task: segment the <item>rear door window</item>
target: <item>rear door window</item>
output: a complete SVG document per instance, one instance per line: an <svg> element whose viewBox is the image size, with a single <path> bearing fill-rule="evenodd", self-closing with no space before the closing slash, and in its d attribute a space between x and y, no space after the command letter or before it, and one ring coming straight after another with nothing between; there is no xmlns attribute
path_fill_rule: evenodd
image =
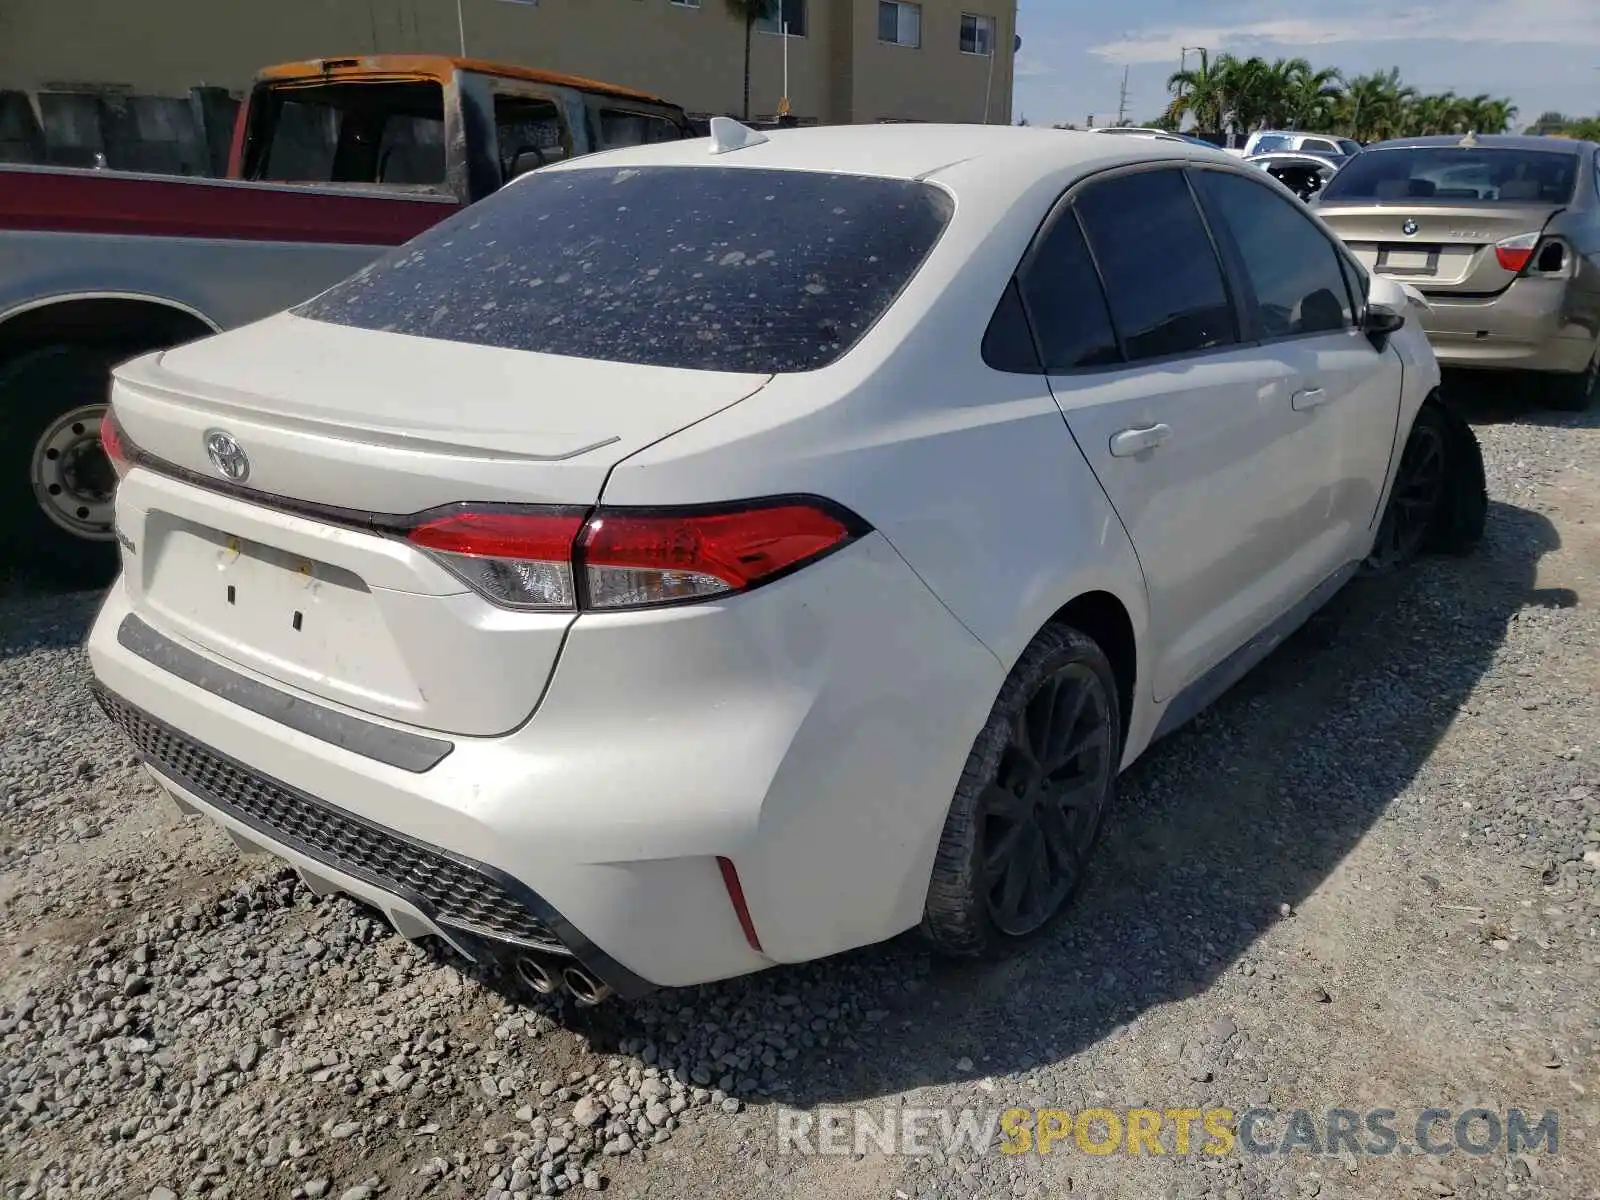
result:
<svg viewBox="0 0 1600 1200"><path fill-rule="evenodd" d="M1162 169L1125 175L1087 185L1073 201L1103 279L1113 321L1129 361L1193 353L1238 342L1235 316L1217 256L1181 169Z"/></svg>
<svg viewBox="0 0 1600 1200"><path fill-rule="evenodd" d="M827 365L845 353L890 306L934 247L953 210L947 192L924 182L792 170L671 166L616 169L577 167L532 175L444 221L294 311L304 317L359 327L490 346L660 366L755 373L806 371Z"/></svg>
<svg viewBox="0 0 1600 1200"><path fill-rule="evenodd" d="M1225 228L1237 250L1253 295L1255 313L1261 335L1267 339L1340 331L1353 325L1350 301L1334 245L1304 214L1295 201L1283 197L1264 184L1228 171L1202 170L1193 175L1214 226Z"/></svg>
<svg viewBox="0 0 1600 1200"><path fill-rule="evenodd" d="M1096 268L1075 212L1069 207L1059 212L1024 265L1020 278L1022 295L1037 337L1044 369L1053 374L1122 362L1122 356Z"/></svg>
<svg viewBox="0 0 1600 1200"><path fill-rule="evenodd" d="M1580 159L1576 153L1491 146L1401 147L1367 149L1344 166L1321 194L1325 203L1396 202L1433 199L1470 203L1527 203L1562 205L1572 202Z"/></svg>

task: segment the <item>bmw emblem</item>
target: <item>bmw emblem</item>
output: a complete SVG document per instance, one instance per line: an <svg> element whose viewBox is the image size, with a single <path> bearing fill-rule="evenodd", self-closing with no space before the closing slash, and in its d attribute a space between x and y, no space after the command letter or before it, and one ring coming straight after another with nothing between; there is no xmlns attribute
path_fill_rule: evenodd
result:
<svg viewBox="0 0 1600 1200"><path fill-rule="evenodd" d="M231 434L219 429L212 429L205 434L204 441L207 454L212 464L223 477L231 482L242 483L247 480L250 470L249 460L243 448Z"/></svg>
<svg viewBox="0 0 1600 1200"><path fill-rule="evenodd" d="M1415 236L1419 230L1419 226L1417 222L1414 218L1406 218L1401 227L1402 233L1408 237Z"/></svg>

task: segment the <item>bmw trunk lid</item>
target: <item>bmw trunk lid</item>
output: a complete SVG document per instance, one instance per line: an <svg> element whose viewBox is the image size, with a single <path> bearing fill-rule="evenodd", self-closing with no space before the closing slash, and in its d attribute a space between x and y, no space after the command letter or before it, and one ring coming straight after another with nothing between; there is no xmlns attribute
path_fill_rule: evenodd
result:
<svg viewBox="0 0 1600 1200"><path fill-rule="evenodd" d="M1367 268L1409 284L1425 293L1491 295L1505 289L1518 274L1501 263L1495 245L1541 232L1560 208L1546 205L1408 205L1386 204L1352 205L1329 202L1317 205L1317 212Z"/></svg>

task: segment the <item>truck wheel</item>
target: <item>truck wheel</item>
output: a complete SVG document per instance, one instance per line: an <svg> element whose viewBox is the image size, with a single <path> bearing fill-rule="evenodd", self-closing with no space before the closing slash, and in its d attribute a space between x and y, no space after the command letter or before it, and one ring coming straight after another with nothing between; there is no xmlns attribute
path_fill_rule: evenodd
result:
<svg viewBox="0 0 1600 1200"><path fill-rule="evenodd" d="M19 569L57 586L93 588L106 586L115 574L118 558L112 525L112 503L117 477L98 443L100 425L106 411L110 368L125 356L100 347L50 345L26 352L0 366L0 557L8 568Z"/></svg>

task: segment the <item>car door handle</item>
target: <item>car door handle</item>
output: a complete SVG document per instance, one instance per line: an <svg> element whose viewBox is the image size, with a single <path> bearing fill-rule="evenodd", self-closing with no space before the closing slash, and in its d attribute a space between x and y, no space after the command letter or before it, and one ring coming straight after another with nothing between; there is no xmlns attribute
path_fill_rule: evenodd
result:
<svg viewBox="0 0 1600 1200"><path fill-rule="evenodd" d="M1110 453L1115 457L1131 457L1159 446L1168 440L1172 433L1170 426L1163 422L1145 427L1125 429L1113 435L1110 440Z"/></svg>
<svg viewBox="0 0 1600 1200"><path fill-rule="evenodd" d="M1307 411L1315 408L1327 402L1330 398L1323 388L1313 388L1296 391L1291 398L1292 407L1297 411Z"/></svg>

